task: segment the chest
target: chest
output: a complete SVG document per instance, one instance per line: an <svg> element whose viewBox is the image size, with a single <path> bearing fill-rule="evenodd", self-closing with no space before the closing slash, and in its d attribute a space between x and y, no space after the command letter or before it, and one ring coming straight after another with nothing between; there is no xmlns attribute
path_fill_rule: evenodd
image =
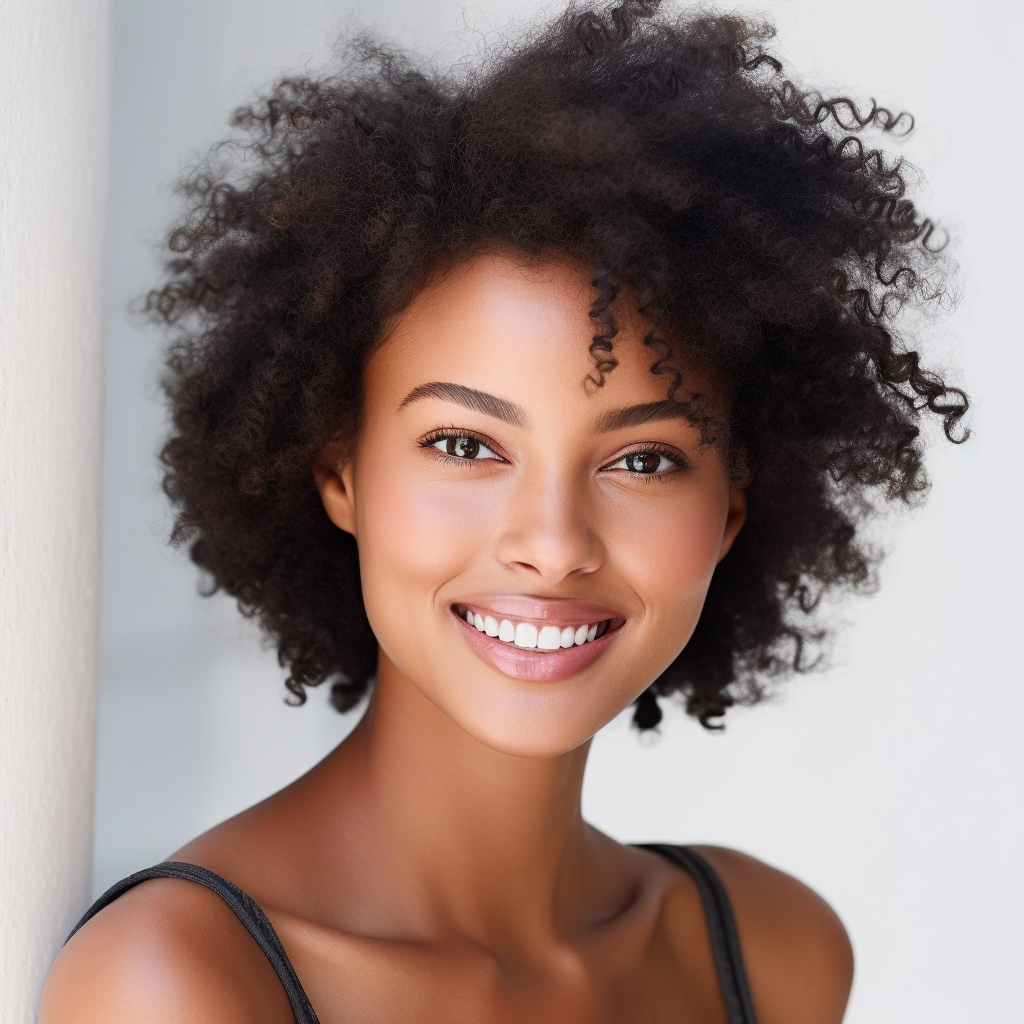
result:
<svg viewBox="0 0 1024 1024"><path fill-rule="evenodd" d="M711 953L698 932L682 957L677 943L651 930L645 935L621 929L591 941L563 945L510 959L466 943L435 944L388 941L313 932L282 937L321 1024L454 1024L639 1024L727 1024Z"/></svg>

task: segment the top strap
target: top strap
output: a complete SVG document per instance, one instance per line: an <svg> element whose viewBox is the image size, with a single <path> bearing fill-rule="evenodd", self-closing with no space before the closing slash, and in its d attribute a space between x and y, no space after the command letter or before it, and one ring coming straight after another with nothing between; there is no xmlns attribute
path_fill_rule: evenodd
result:
<svg viewBox="0 0 1024 1024"><path fill-rule="evenodd" d="M179 878L200 884L217 894L229 907L261 948L280 979L287 996L297 1024L319 1024L318 1019L288 958L279 937L267 917L253 899L230 882L211 870L186 862L164 862L131 875L112 886L95 902L68 936L68 940L92 917L130 889L144 881L157 877Z"/></svg>
<svg viewBox="0 0 1024 1024"><path fill-rule="evenodd" d="M637 845L670 859L690 874L699 890L705 914L712 952L728 1017L729 1024L757 1024L743 960L736 923L728 894L718 874L703 857L688 847L657 843Z"/></svg>

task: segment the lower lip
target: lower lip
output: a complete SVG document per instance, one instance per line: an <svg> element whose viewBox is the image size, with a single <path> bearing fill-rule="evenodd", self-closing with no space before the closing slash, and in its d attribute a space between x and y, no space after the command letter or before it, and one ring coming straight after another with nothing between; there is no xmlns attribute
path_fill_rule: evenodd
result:
<svg viewBox="0 0 1024 1024"><path fill-rule="evenodd" d="M480 658L502 673L514 678L533 681L559 681L569 678L585 669L601 655L615 639L621 627L611 630L600 637L579 646L551 651L538 651L534 649L520 648L479 631L464 619L453 612L453 617Z"/></svg>

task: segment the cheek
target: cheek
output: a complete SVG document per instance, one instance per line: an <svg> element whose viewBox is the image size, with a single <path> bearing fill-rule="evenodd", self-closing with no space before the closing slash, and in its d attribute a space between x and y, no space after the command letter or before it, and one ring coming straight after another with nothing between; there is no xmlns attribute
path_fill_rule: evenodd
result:
<svg viewBox="0 0 1024 1024"><path fill-rule="evenodd" d="M358 499L357 531L367 607L380 605L376 598L385 596L388 607L400 602L406 615L426 612L423 596L433 597L439 587L468 567L486 541L489 523L494 521L495 496L482 487L466 487L462 481L433 479L424 469L425 457L418 451L400 465L361 464L355 480Z"/></svg>
<svg viewBox="0 0 1024 1024"><path fill-rule="evenodd" d="M672 623L672 632L683 630L680 644L686 640L695 625L719 556L728 507L726 492L719 496L718 489L704 488L669 500L649 502L640 514L635 513L619 527L615 541L609 547L653 618L659 623Z"/></svg>

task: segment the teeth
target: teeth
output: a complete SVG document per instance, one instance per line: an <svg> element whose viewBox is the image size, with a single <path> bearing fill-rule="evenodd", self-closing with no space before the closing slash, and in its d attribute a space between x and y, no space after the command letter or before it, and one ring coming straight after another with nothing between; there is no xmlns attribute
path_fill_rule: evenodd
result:
<svg viewBox="0 0 1024 1024"><path fill-rule="evenodd" d="M515 645L523 648L532 649L537 647L538 631L535 625L529 623L520 623L516 626L514 640Z"/></svg>
<svg viewBox="0 0 1024 1024"><path fill-rule="evenodd" d="M491 615L482 615L467 608L463 614L467 622L477 630L506 643L512 643L521 648L554 651L582 645L606 633L609 625L609 620L592 624L584 623L577 627L547 625L539 628L534 624L526 622L515 623L508 619L497 620Z"/></svg>
<svg viewBox="0 0 1024 1024"><path fill-rule="evenodd" d="M556 626L545 626L540 630L537 641L537 647L544 650L557 650L560 646L561 630Z"/></svg>

